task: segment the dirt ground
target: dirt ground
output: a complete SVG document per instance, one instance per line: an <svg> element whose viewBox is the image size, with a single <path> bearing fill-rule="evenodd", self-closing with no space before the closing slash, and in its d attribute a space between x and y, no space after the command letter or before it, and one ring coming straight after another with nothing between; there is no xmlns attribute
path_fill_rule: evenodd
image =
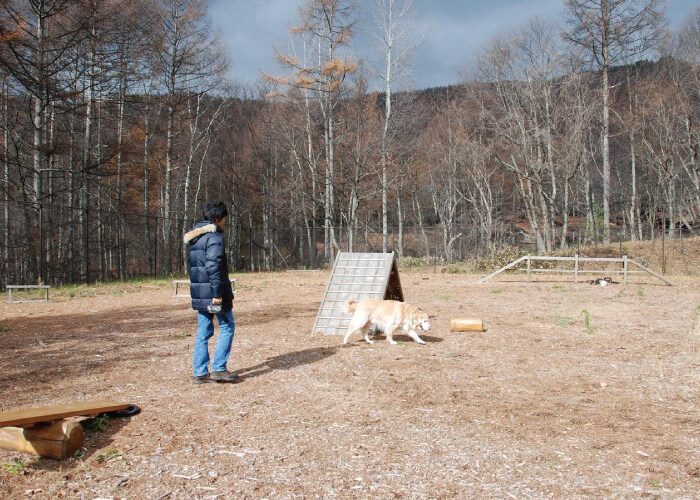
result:
<svg viewBox="0 0 700 500"><path fill-rule="evenodd" d="M626 285L594 286L563 277L538 276L536 283L508 275L480 285L477 276L400 270L405 299L434 315L432 330L424 335L426 347L398 335L399 345L390 346L382 336L371 346L357 336L341 347L341 337L309 334L330 273L326 271L238 274L234 310L237 326L230 368L243 376L241 384L191 384L191 359L196 319L187 299L175 298L170 283L106 287L97 295L79 298L57 297L48 304L0 304L0 410L109 398L141 406L142 413L129 419L112 419L104 432L88 431L81 455L64 461L40 460L23 453L0 450L0 498L178 498L700 498L700 277L670 276L679 286L670 287L651 277ZM486 332L450 333L450 318L481 317Z"/></svg>

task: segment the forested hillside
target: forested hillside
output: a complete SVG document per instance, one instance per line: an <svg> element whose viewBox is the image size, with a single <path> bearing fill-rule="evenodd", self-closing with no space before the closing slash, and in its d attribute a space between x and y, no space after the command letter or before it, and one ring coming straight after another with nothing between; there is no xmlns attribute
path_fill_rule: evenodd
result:
<svg viewBox="0 0 700 500"><path fill-rule="evenodd" d="M209 21L204 0L5 0L0 3L0 129L1 282L80 282L183 273L186 253L181 236L200 218L202 204L208 199L223 199L231 210L226 234L233 266L248 270L325 265L340 251L396 251L401 256L435 256L447 262L483 255L507 245L527 245L540 252L576 245L697 234L700 193L700 8L690 14L677 32L665 29L659 1L614 1L595 27L581 21L596 12L594 0L568 0L562 29L538 20L526 21L517 32L500 34L480 51L458 85L422 90L399 90L395 83L405 63L396 51L401 15L380 17L376 28L385 64L378 72L349 52L360 15L349 0L312 0L304 2L292 34L294 48L278 55L286 73L262 76L256 86L244 87L227 82L229 70L226 54Z"/></svg>

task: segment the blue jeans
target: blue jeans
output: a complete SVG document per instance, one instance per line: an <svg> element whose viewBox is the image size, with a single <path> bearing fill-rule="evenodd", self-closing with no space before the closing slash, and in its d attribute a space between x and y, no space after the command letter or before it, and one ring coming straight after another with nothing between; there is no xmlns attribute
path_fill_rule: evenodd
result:
<svg viewBox="0 0 700 500"><path fill-rule="evenodd" d="M202 376L208 374L208 367L210 359L208 347L208 341L214 334L214 324L213 319L216 315L220 329L212 364L212 372L225 371L227 362L229 357L235 329L235 324L232 311L228 310L215 315L206 312L198 311L198 328L194 345L193 362L193 372L194 376Z"/></svg>

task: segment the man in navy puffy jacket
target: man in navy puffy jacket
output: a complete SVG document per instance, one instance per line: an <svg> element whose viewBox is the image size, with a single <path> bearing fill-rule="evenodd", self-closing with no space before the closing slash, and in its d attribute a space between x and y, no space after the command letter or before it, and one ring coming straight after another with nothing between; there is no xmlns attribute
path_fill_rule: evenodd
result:
<svg viewBox="0 0 700 500"><path fill-rule="evenodd" d="M184 236L185 244L189 244L189 253L192 308L198 311L198 328L195 341L193 357L193 367L194 383L217 382L234 382L239 379L238 375L228 371L226 365L229 357L235 329L235 324L232 312L233 293L231 283L228 277L228 267L223 234L223 229L228 213L225 204L219 201L206 203L203 210L204 220L200 222ZM216 315L220 330L212 363L211 374L208 369L210 358L208 348L208 341L214 334L214 324L213 320ZM209 312L209 305L220 306L220 312Z"/></svg>

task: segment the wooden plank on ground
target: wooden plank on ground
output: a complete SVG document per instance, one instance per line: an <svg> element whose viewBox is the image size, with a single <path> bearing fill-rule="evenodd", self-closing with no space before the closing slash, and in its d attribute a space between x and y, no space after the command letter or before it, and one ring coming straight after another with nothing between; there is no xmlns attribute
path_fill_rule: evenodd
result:
<svg viewBox="0 0 700 500"><path fill-rule="evenodd" d="M0 412L0 428L12 426L17 427L29 427L37 423L50 422L74 416L88 416L106 412L124 410L128 408L131 404L112 401L93 401L89 402L82 402L70 403L52 406L37 407L6 411Z"/></svg>
<svg viewBox="0 0 700 500"><path fill-rule="evenodd" d="M670 286L677 286L673 282L664 277L648 268L635 261L630 259L629 262L635 265L644 271L654 276L668 284Z"/></svg>

